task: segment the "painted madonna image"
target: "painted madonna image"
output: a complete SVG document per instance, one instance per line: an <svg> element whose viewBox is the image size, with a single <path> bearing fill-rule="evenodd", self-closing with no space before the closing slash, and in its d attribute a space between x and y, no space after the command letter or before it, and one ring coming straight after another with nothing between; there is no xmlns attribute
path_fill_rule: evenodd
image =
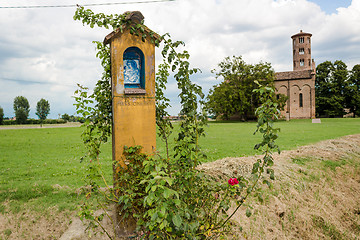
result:
<svg viewBox="0 0 360 240"><path fill-rule="evenodd" d="M137 59L126 59L128 60L124 60L124 83L127 84L140 84L140 61Z"/></svg>

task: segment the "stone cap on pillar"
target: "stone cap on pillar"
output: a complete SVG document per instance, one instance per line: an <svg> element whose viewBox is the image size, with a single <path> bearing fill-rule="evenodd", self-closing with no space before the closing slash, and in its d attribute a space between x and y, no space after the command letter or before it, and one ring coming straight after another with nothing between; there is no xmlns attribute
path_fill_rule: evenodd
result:
<svg viewBox="0 0 360 240"><path fill-rule="evenodd" d="M124 13L125 17L125 20L129 20L130 22L130 24L143 24L144 18L143 14L139 11L128 11ZM130 25L124 24L119 28L115 30L109 34L105 37L103 42L105 46L106 45L109 44L114 37L122 34L124 29L127 27L132 26ZM153 37L160 42L162 40L161 39L160 35L159 35L147 27L148 26L143 25L144 32L149 33L147 34L152 34Z"/></svg>
<svg viewBox="0 0 360 240"><path fill-rule="evenodd" d="M138 24L143 23L144 17L140 11L128 11L123 14L126 15L125 20L130 20L135 23Z"/></svg>

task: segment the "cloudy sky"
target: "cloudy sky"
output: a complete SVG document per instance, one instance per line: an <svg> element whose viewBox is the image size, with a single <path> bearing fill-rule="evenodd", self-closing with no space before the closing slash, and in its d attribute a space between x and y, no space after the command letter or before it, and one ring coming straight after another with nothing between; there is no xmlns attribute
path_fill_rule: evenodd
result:
<svg viewBox="0 0 360 240"><path fill-rule="evenodd" d="M23 6L71 5L89 3L133 3L90 7L93 11L111 14L134 10L140 10L145 17L145 25L160 34L169 32L173 39L185 41L187 50L191 53L191 66L201 68L202 74L195 75L194 80L203 87L205 92L220 81L209 71L227 56L240 55L249 63L270 62L275 71L292 71L292 61L291 36L302 30L313 34L312 41L312 56L317 64L326 61L344 60L349 69L360 62L360 0L178 0L166 2L133 4L145 0L79 0L75 2L71 0L14 0L0 2L0 105L4 110L5 116L10 117L14 116L13 107L13 99L17 96L25 96L29 101L31 106L30 117L37 118L35 114L37 101L44 98L50 102L51 108L49 118L57 118L59 114L75 114L73 95L77 83L93 88L102 71L99 60L95 56L95 46L93 40L102 40L111 30L96 28L92 29L72 20L76 7L52 8L7 8ZM173 107L170 111L171 115L179 112L176 94L175 83L170 81L168 95L172 101ZM156 60L160 60L159 48Z"/></svg>

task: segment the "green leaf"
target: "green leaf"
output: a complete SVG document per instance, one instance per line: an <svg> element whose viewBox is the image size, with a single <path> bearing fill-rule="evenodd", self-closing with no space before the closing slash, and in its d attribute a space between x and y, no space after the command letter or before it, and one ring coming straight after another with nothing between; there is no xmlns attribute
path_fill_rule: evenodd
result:
<svg viewBox="0 0 360 240"><path fill-rule="evenodd" d="M246 216L249 217L253 214L252 213L250 209L248 207L246 210Z"/></svg>
<svg viewBox="0 0 360 240"><path fill-rule="evenodd" d="M164 188L164 190L163 195L165 199L166 199L173 195L172 190L171 190L168 188Z"/></svg>
<svg viewBox="0 0 360 240"><path fill-rule="evenodd" d="M263 180L263 184L265 184L270 188L271 187L271 183L269 181L265 180Z"/></svg>
<svg viewBox="0 0 360 240"><path fill-rule="evenodd" d="M182 218L177 214L176 214L172 217L172 221L177 228L181 228L180 227L182 224Z"/></svg>
<svg viewBox="0 0 360 240"><path fill-rule="evenodd" d="M271 180L275 180L275 177L274 172L273 170L270 174L270 178Z"/></svg>

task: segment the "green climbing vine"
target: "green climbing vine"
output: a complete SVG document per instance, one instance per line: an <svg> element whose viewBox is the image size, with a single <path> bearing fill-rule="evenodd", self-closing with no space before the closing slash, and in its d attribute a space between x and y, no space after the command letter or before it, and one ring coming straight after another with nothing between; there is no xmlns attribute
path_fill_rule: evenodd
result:
<svg viewBox="0 0 360 240"><path fill-rule="evenodd" d="M160 37L163 47L161 52L163 59L156 74L156 121L159 137L165 142L166 152L149 156L141 152L142 146L128 146L123 149L128 163L126 170L114 163L114 169L120 169L116 181L121 183L113 190L106 181L102 172L99 156L101 145L110 139L112 123L111 102L111 76L109 47L100 42L95 42L97 49L97 56L101 61L104 71L92 94L88 94L88 89L80 85L75 94L77 113L82 115L84 122L83 141L88 151L88 166L85 179L88 187L86 195L91 201L84 203L79 214L82 218L91 219L91 227L101 227L110 239L115 239L114 234L106 231L100 222L107 212L99 216L94 216L93 209L106 209L109 202L116 203L123 221L129 218L135 219L137 227L133 235L143 239L205 239L230 235L233 224L230 220L233 215L253 192L261 199L258 182L271 186L270 180L274 179L274 172L271 168L273 161L272 152L278 148L275 142L279 130L272 125L279 116L278 106L274 101L275 94L273 88L259 85L258 93L263 104L256 110L258 121L257 131L263 135L262 141L254 147L265 155L253 165L252 176L248 179L243 176L233 176L229 179L220 179L206 174L197 168L206 156L201 150L198 139L205 136L206 123L207 119L204 108L204 95L200 86L191 81L192 75L198 73L199 69L190 67L189 54L186 50L179 51L179 46L186 45L181 41L173 41L168 33ZM135 24L125 17L129 14L113 15L96 14L79 6L74 15L74 20L81 20L84 25L95 26L123 30L130 27L131 33L141 37L143 41L149 40L159 47L159 40L152 31L148 31L143 22ZM177 81L181 106L181 120L176 134L166 109L171 105L164 92L170 75ZM169 140L175 137L175 147L170 149ZM229 212L230 206L235 203L235 211ZM251 215L249 207L246 212L247 217ZM104 190L99 186L108 187Z"/></svg>

